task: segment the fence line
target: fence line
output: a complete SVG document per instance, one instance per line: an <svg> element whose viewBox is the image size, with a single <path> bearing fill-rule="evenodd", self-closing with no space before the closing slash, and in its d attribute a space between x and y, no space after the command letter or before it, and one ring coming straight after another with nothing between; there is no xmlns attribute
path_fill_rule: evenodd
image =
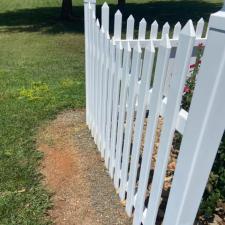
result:
<svg viewBox="0 0 225 225"><path fill-rule="evenodd" d="M88 0L84 2L85 18L85 35L86 101L86 120L110 175L121 199L126 202L126 211L129 216L134 215L133 225L155 225L161 200L162 191L175 130L183 135L171 190L165 212L163 225L189 225L193 224L208 177L225 127L225 106L222 102L224 94L225 74L225 8L211 16L207 36L202 36L205 24L203 19L199 20L195 29L190 19L183 28L179 22L175 25L173 31L167 22L163 27L159 36L157 20L151 24L150 37L146 39L146 32L147 22L143 19L139 22L138 38L134 40L134 25L135 21L132 15L127 20L126 37L122 40L122 14L117 10L114 19L114 31L112 39L109 34L109 7L106 2L102 7L101 16L101 25L96 17L95 0ZM189 65L196 63L197 48L200 43L205 46L203 61L197 80L197 84L191 104L189 113L180 107L186 79L190 76ZM156 138L160 139L157 150L157 159L153 167L152 160ZM157 128L161 120L161 133L158 138ZM150 170L154 167L154 174L150 176Z"/></svg>

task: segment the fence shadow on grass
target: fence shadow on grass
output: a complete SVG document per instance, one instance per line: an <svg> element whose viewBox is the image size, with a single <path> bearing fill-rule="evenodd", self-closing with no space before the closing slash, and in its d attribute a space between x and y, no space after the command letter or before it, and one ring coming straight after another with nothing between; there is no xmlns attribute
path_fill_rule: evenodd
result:
<svg viewBox="0 0 225 225"><path fill-rule="evenodd" d="M60 11L60 7L47 7L28 9L20 9L16 11L8 11L0 14L0 27L2 31L21 32L32 32L39 31L51 34L68 32L69 33L83 33L84 26L83 25L84 20L83 17L83 6L74 6L74 21L67 22L59 20ZM202 16L206 20L208 20L210 14L220 9L223 4L215 3L210 3L202 1L184 1L176 2L167 0L169 1L158 2L138 3L127 3L123 12L123 25L125 28L127 17L132 13L136 22L135 26L137 27L140 20L144 17L147 21L149 26L156 19L161 27L165 22L169 22L173 26L178 21L180 21L182 25L190 18L196 23ZM110 5L110 28L112 33L113 23L113 16L117 9L117 5ZM97 14L100 19L101 5L97 5Z"/></svg>

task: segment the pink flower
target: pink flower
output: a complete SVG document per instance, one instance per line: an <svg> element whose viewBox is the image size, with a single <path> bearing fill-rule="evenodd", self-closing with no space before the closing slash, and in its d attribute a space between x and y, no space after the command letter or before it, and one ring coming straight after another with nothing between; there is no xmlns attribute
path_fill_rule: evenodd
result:
<svg viewBox="0 0 225 225"><path fill-rule="evenodd" d="M186 84L184 88L184 93L190 93L190 89Z"/></svg>
<svg viewBox="0 0 225 225"><path fill-rule="evenodd" d="M196 66L196 64L192 64L191 66L190 64L190 68L195 68Z"/></svg>

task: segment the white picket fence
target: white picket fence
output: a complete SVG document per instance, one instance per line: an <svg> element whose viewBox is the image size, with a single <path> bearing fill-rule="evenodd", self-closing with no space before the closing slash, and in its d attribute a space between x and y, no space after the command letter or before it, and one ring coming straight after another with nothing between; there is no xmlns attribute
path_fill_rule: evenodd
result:
<svg viewBox="0 0 225 225"><path fill-rule="evenodd" d="M191 20L182 28L178 21L172 33L168 23L164 24L160 38L158 32L158 25L156 21L151 25L150 37L146 38L146 22L143 18L139 24L138 38L134 40L134 19L131 15L127 21L126 37L122 40L122 14L117 10L114 21L114 33L112 39L109 34L109 7L106 3L102 6L101 17L101 25L96 17L95 8L95 0L86 0L84 4L85 12L86 78L86 120L107 168L121 199L126 202L126 211L129 216L134 215L133 224L155 225L167 166L175 130L184 135L183 136L177 164L163 222L164 225L193 225L201 199L225 126L225 9L211 15L207 37L202 37L204 21L200 19L195 30ZM202 42L205 46L204 55L189 113L180 108L183 91L190 64L195 62L195 49ZM159 116L163 117L163 124L148 204L145 208L145 203L151 166L151 161ZM142 137L147 119L147 126L145 134L143 152L141 151ZM153 85L150 84L153 79Z"/></svg>

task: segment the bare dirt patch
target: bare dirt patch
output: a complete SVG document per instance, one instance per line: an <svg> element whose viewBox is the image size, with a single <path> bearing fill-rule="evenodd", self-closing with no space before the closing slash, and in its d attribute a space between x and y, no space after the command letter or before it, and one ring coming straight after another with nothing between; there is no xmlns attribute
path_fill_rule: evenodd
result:
<svg viewBox="0 0 225 225"><path fill-rule="evenodd" d="M128 218L122 205L119 200L118 196L115 191L110 178L104 166L104 164L85 123L85 114L83 110L63 112L54 120L40 129L38 137L38 149L44 153L44 158L41 171L45 177L44 182L47 188L54 193L52 200L54 205L53 209L48 212L54 223L58 225L118 225L120 224L127 225L131 224L131 219Z"/></svg>

